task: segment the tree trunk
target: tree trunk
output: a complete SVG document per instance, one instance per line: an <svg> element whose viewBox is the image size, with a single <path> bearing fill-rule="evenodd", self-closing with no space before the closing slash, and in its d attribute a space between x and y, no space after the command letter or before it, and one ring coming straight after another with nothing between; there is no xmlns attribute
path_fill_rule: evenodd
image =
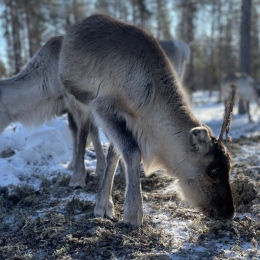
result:
<svg viewBox="0 0 260 260"><path fill-rule="evenodd" d="M195 17L197 10L197 1L188 0L186 1L182 1L184 2L180 5L181 9L181 15L182 15L179 27L180 40L181 39L190 44L191 52L192 54L193 52L193 46L195 26L194 23ZM188 88L191 93L196 90L195 89L194 74L193 59L193 55L191 55L190 61L191 62L187 64L186 69L185 75L184 84Z"/></svg>
<svg viewBox="0 0 260 260"><path fill-rule="evenodd" d="M30 59L32 57L34 53L32 41L33 37L34 37L32 29L31 18L31 9L29 5L28 0L24 0L23 4L24 4L25 13L25 17L26 25L28 33L29 55Z"/></svg>
<svg viewBox="0 0 260 260"><path fill-rule="evenodd" d="M18 73L20 71L22 64L21 50L21 46L19 34L19 29L20 22L19 24L18 10L16 1L10 0L8 3L10 10L11 18L12 32L13 44L14 62L14 73Z"/></svg>
<svg viewBox="0 0 260 260"><path fill-rule="evenodd" d="M239 68L241 72L245 72L249 74L250 74L250 28L251 22L250 24L251 18L251 0L242 0L242 4L241 15L242 13L241 25L240 30L241 28L240 35L240 61ZM239 114L243 114L247 112L242 104L241 99L239 102Z"/></svg>

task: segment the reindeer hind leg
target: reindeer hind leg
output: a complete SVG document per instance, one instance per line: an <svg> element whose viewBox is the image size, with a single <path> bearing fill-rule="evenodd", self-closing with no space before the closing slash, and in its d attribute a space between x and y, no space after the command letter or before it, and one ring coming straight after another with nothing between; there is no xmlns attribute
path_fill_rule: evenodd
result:
<svg viewBox="0 0 260 260"><path fill-rule="evenodd" d="M246 109L248 116L248 121L251 123L255 122L253 121L250 113L250 103L248 100L246 103Z"/></svg>
<svg viewBox="0 0 260 260"><path fill-rule="evenodd" d="M94 123L92 118L91 120L89 134L90 137L94 146L97 158L96 173L98 177L102 176L104 172L106 165L106 160L105 156L101 142L99 135L99 130L98 128Z"/></svg>
<svg viewBox="0 0 260 260"><path fill-rule="evenodd" d="M112 190L114 177L116 169L119 159L119 155L115 150L112 144L110 144L107 155L107 164L106 168L102 177L103 177L100 190L96 197L96 202L95 206L94 211L95 216L99 217L103 217L108 216L106 217L113 218L114 216L114 204L112 198Z"/></svg>
<svg viewBox="0 0 260 260"><path fill-rule="evenodd" d="M73 153L72 158L67 168L70 170L74 170L75 166L75 163L77 155L77 144L78 128L76 123L71 113L69 111L68 113L68 123L70 131L72 136L73 148Z"/></svg>
<svg viewBox="0 0 260 260"><path fill-rule="evenodd" d="M73 187L74 188L85 187L86 185L86 174L84 162L85 150L87 138L89 130L89 123L90 125L89 119L88 119L80 125L78 129L77 140L75 156L75 160L73 174L70 181L69 186Z"/></svg>

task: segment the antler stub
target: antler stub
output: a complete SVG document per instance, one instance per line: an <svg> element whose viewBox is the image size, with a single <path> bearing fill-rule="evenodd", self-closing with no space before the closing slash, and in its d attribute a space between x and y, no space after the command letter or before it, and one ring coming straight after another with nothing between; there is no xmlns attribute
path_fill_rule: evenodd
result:
<svg viewBox="0 0 260 260"><path fill-rule="evenodd" d="M223 123L222 125L220 134L218 140L218 144L220 144L223 139L223 135L225 131L226 133L226 139L229 141L231 141L231 137L229 136L230 126L232 118L232 113L234 104L234 100L236 92L236 88L238 88L234 85L231 85L231 92L229 101L226 106L225 111Z"/></svg>

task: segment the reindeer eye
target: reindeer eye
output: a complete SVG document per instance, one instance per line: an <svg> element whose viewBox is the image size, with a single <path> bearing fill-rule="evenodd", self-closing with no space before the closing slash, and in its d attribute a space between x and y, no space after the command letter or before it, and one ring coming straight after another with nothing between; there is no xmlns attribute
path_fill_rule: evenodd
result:
<svg viewBox="0 0 260 260"><path fill-rule="evenodd" d="M217 179L220 174L221 170L219 168L215 168L211 170L210 170L209 174L213 179Z"/></svg>

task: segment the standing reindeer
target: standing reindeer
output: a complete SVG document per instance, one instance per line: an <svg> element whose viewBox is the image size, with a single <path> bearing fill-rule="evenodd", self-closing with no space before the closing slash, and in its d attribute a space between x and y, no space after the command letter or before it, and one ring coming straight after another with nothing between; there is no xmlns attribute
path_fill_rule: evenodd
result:
<svg viewBox="0 0 260 260"><path fill-rule="evenodd" d="M103 15L94 15L72 26L64 38L60 56L59 71L61 80L66 90L65 94L66 102L80 129L93 117L97 125L101 127L111 142L109 148L107 158L107 164L100 191L97 196L94 212L96 216L114 217L114 207L112 199L112 189L116 166L121 155L126 167L126 192L124 206L124 222L129 223L134 227L140 227L143 222L143 205L140 181L140 163L142 159L147 174L157 167L167 168L168 173L177 178L185 196L194 206L199 208L209 217L213 219L229 219L233 217L234 213L233 199L229 182L229 174L231 166L231 161L229 153L221 141L221 136L218 141L212 134L211 130L195 118L186 102L182 91L172 67L158 43L153 37L143 30Z"/></svg>
<svg viewBox="0 0 260 260"><path fill-rule="evenodd" d="M79 129L75 122L74 117L69 111L69 109L66 105L64 97L64 89L59 79L58 74L59 57L63 38L63 36L51 38L34 56L31 60L21 72L11 78L4 80L0 80L0 133L4 130L6 126L13 122L18 121L25 125L37 125L41 124L47 120L64 113L68 112L69 127L71 131L73 139L73 157L68 168L74 171L70 183L71 187L85 186L85 178L84 157L86 141L84 132L89 130L89 136L93 143L97 156L97 164L96 173L99 175L103 174L105 167L105 158L99 137L99 133L97 127L92 123L87 126L83 129Z"/></svg>
<svg viewBox="0 0 260 260"><path fill-rule="evenodd" d="M175 40L171 41L160 41L160 44L164 51L167 55L174 66L174 67L181 82L183 82L183 80L185 72L186 64L190 62L190 58L191 52L189 45L184 42L180 40Z"/></svg>
<svg viewBox="0 0 260 260"><path fill-rule="evenodd" d="M226 105L226 103L232 90L231 86L233 85L237 86L237 99L242 101L244 108L248 115L248 120L251 124L253 121L250 112L250 102L255 101L259 107L259 95L257 91L256 84L255 80L246 73L239 72L235 72L226 76L224 80L221 85L221 93L222 99Z"/></svg>

